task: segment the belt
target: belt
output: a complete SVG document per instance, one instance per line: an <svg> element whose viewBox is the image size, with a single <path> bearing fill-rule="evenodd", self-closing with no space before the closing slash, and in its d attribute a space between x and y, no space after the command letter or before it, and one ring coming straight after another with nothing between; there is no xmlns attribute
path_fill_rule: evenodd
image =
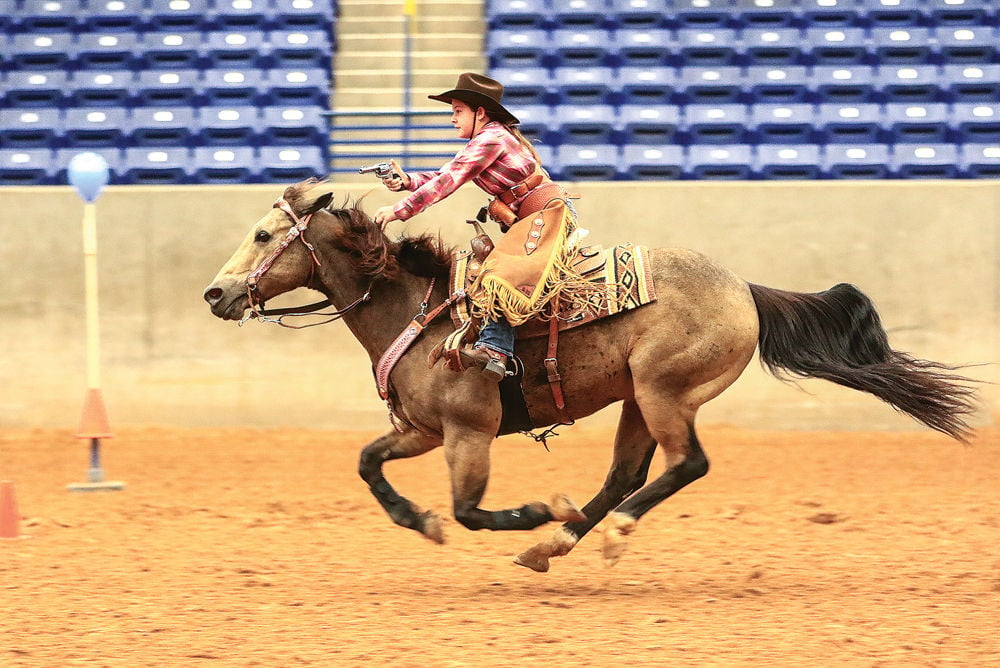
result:
<svg viewBox="0 0 1000 668"><path fill-rule="evenodd" d="M517 184L508 190L496 195L504 204L509 206L517 199L523 196L547 180L544 174L536 171L530 175L523 181Z"/></svg>

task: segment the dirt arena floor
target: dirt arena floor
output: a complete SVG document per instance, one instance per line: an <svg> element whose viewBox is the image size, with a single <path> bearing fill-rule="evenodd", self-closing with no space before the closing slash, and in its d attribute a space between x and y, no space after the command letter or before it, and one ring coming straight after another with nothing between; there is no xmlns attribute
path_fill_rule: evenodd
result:
<svg viewBox="0 0 1000 668"><path fill-rule="evenodd" d="M1000 430L983 431L970 448L927 432L885 433L748 432L724 427L704 428L700 435L713 464L710 474L656 509L641 522L618 566L605 568L596 531L543 575L512 564L514 555L550 534L555 525L527 533L469 532L451 519L446 468L441 451L387 466L388 479L407 497L444 515L448 543L441 547L390 523L356 475L357 452L375 433L297 430L125 428L103 444L106 475L128 485L122 493L67 493L66 484L85 480L87 445L58 430L0 430L0 477L15 481L23 538L0 541L0 666L611 666L999 666L1000 658ZM512 507L562 490L582 504L598 489L610 458L609 433L580 426L563 429L548 451L520 435L497 441L486 508Z"/></svg>

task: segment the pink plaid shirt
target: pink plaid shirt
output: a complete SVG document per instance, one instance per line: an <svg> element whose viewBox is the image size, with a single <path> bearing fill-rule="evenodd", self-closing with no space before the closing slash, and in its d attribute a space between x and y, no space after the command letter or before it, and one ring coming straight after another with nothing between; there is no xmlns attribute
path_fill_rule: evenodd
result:
<svg viewBox="0 0 1000 668"><path fill-rule="evenodd" d="M452 159L436 172L425 172L410 174L411 184L409 189L413 192L394 207L394 212L399 219L406 220L451 194L470 180L490 195L497 195L523 181L535 171L537 164L531 153L501 124L494 121L486 124ZM516 211L523 197L515 201L510 207Z"/></svg>

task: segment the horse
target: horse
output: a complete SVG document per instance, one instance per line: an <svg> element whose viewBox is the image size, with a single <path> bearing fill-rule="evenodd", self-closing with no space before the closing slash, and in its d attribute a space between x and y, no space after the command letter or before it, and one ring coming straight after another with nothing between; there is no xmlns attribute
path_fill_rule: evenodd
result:
<svg viewBox="0 0 1000 668"><path fill-rule="evenodd" d="M563 523L550 538L517 555L514 562L538 572L548 571L551 557L566 556L597 523L604 521L603 557L610 566L622 556L638 521L658 504L707 473L710 464L694 430L697 410L737 380L758 348L761 364L779 379L820 378L873 395L929 427L964 442L972 435L968 419L975 409L975 382L954 372L960 369L892 350L873 302L856 287L842 283L819 293L797 293L751 284L702 254L687 249L650 249L649 260L658 298L652 303L563 332L559 340L565 409L557 410L542 362L546 355L545 338L519 341L517 352L524 364L523 391L529 405L539 406L536 427L581 419L615 402L623 403L613 446L613 459L602 488L580 509L562 493L515 508L488 510L480 507L490 472L490 448L501 423L502 407L495 376L474 368L458 373L433 360L440 342L455 329L448 317L432 318L425 310L433 303L439 313L454 299L447 282L455 251L430 234L389 239L356 202L334 203L331 183L314 179L288 186L273 208L253 225L244 240L203 293L214 315L227 321L266 316L265 300L301 287L316 289L337 309L329 319L341 318L376 365L402 332L418 330L391 373L387 399L396 427L361 449L358 473L393 522L443 544L442 519L399 494L383 475L383 462L418 456L443 445L450 478L454 519L469 530L528 530L555 520ZM656 449L666 456L665 472L647 483Z"/></svg>

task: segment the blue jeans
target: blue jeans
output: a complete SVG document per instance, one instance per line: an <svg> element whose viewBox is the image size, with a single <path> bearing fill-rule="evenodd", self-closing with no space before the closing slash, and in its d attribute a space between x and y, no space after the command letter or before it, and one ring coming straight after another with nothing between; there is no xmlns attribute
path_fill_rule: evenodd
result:
<svg viewBox="0 0 1000 668"><path fill-rule="evenodd" d="M497 352L501 352L513 358L515 334L514 329L504 317L497 320L485 320L474 348L486 347Z"/></svg>

